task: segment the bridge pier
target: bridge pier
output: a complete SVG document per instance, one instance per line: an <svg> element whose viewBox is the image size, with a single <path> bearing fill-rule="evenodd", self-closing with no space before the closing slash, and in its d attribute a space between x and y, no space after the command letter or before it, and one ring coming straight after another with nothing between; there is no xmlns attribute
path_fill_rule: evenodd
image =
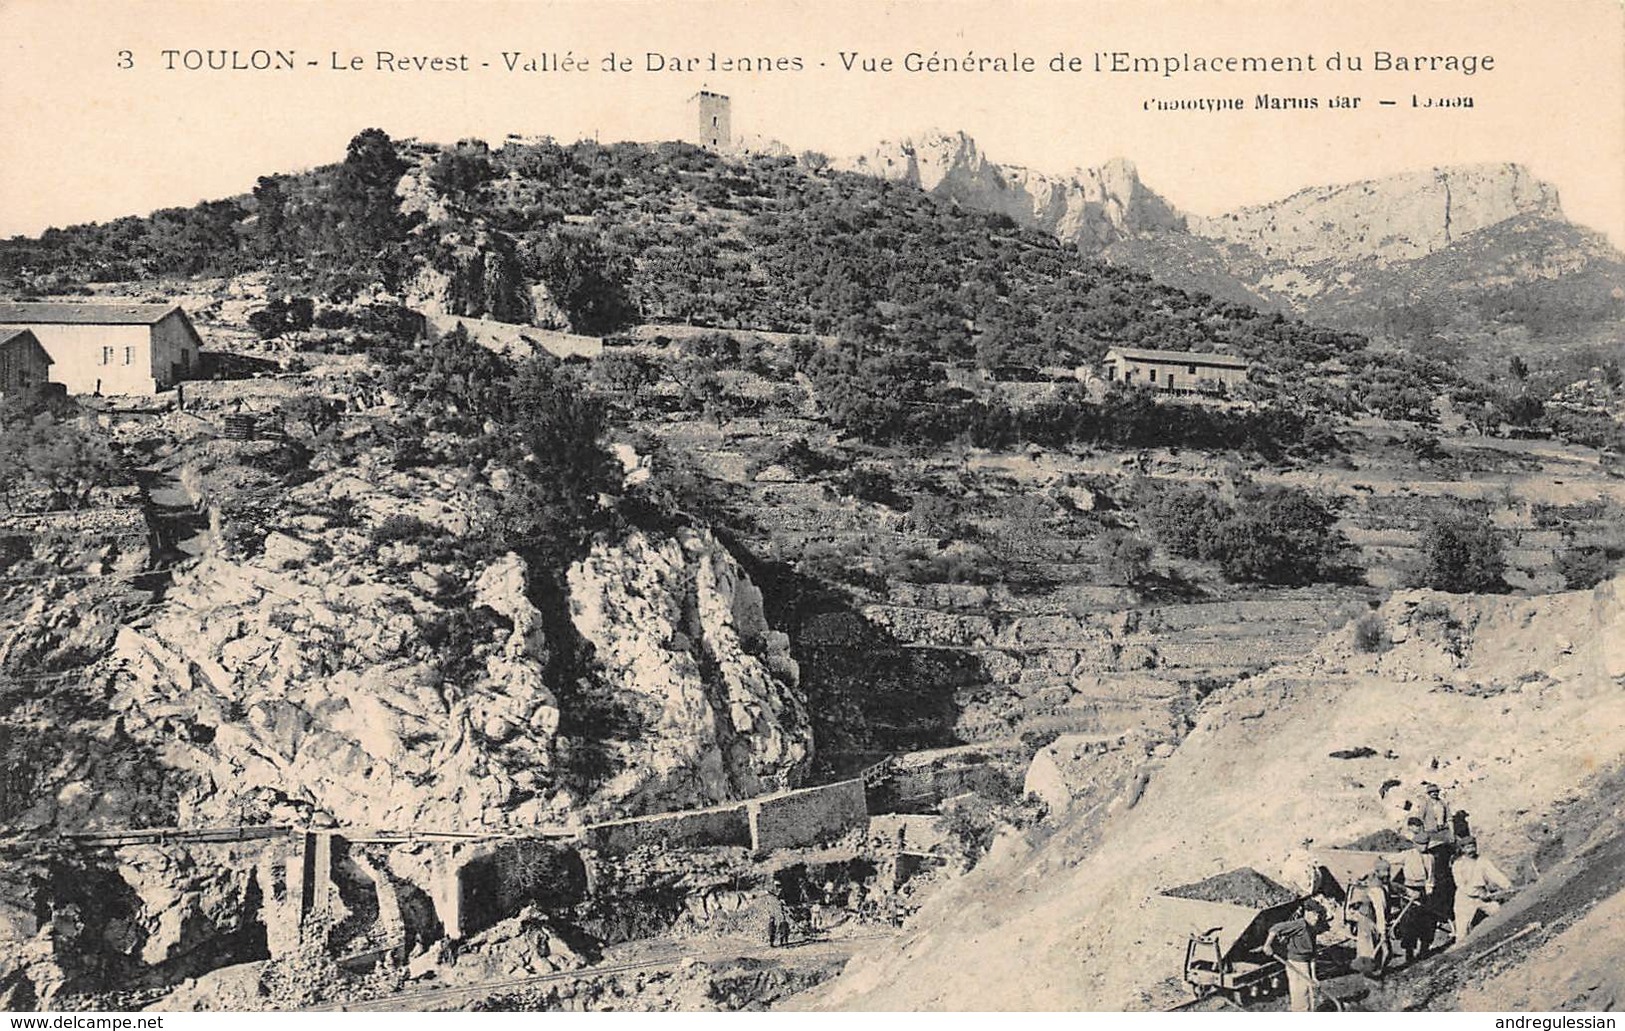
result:
<svg viewBox="0 0 1625 1031"><path fill-rule="evenodd" d="M435 863L434 868L431 898L437 916L440 920L445 937L452 940L461 940L464 935L464 880L463 873L469 858L460 855L458 846L448 844Z"/></svg>

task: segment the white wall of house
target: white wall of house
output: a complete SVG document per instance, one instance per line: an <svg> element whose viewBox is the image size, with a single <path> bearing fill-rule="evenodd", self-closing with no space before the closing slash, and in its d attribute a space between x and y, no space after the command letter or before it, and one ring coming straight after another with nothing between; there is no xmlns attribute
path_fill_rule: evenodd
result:
<svg viewBox="0 0 1625 1031"><path fill-rule="evenodd" d="M1222 384L1226 389L1247 381L1247 369L1196 363L1176 363L1119 357L1114 360L1115 378L1131 384L1145 386L1161 390L1207 390L1209 384Z"/></svg>
<svg viewBox="0 0 1625 1031"><path fill-rule="evenodd" d="M32 323L16 325L31 330L54 361L50 368L50 381L64 384L69 394L145 395L172 387L176 381L195 375L199 364L198 342L184 316L176 310L154 324L102 324Z"/></svg>
<svg viewBox="0 0 1625 1031"><path fill-rule="evenodd" d="M152 352L152 327L143 325L27 324L52 358L50 381L63 383L70 394L89 394L98 391L105 394L151 394L160 389L153 375Z"/></svg>

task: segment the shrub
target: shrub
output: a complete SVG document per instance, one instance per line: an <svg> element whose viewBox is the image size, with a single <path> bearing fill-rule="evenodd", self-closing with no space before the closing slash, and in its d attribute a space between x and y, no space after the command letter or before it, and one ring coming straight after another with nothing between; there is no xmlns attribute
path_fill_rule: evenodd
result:
<svg viewBox="0 0 1625 1031"><path fill-rule="evenodd" d="M1373 612L1360 618L1354 625L1354 643L1357 651L1368 654L1380 653L1387 650L1391 643L1385 621Z"/></svg>
<svg viewBox="0 0 1625 1031"><path fill-rule="evenodd" d="M438 536L439 532L437 527L416 516L397 513L386 517L373 531L371 536L374 543L380 545L403 542L411 542Z"/></svg>
<svg viewBox="0 0 1625 1031"><path fill-rule="evenodd" d="M1189 558L1211 558L1222 526L1231 513L1213 489L1202 486L1168 485L1160 481L1152 481L1157 491L1141 510L1157 539L1173 554Z"/></svg>
<svg viewBox="0 0 1625 1031"><path fill-rule="evenodd" d="M746 470L749 475L754 476L770 466L779 464L800 478L809 478L820 473L843 468L846 461L838 455L822 452L812 447L805 439L797 437L776 445L767 452L747 464Z"/></svg>
<svg viewBox="0 0 1625 1031"><path fill-rule="evenodd" d="M1132 585L1142 582L1151 573L1153 546L1140 537L1122 530L1111 530L1100 538L1096 543L1097 555L1101 570L1110 581L1126 585Z"/></svg>
<svg viewBox="0 0 1625 1031"><path fill-rule="evenodd" d="M894 508L900 507L901 498L890 475L883 470L859 468L848 472L835 481L836 490L843 495Z"/></svg>
<svg viewBox="0 0 1625 1031"><path fill-rule="evenodd" d="M1555 565L1567 588L1571 590L1585 590L1595 586L1611 575L1612 565L1605 549L1595 546L1575 545L1554 553Z"/></svg>
<svg viewBox="0 0 1625 1031"><path fill-rule="evenodd" d="M1227 580L1292 585L1347 579L1356 573L1346 560L1351 548L1346 536L1336 529L1337 514L1333 505L1313 492L1289 486L1256 487L1246 491L1235 509L1226 504L1211 487L1167 485L1155 481L1158 490L1142 508L1142 515L1160 542L1173 554L1217 562Z"/></svg>
<svg viewBox="0 0 1625 1031"><path fill-rule="evenodd" d="M1227 580L1295 586L1331 579L1345 579L1351 571L1345 558L1350 546L1345 536L1334 527L1338 516L1330 504L1310 492L1294 487L1268 486L1247 492L1238 511L1225 522L1219 533L1217 559Z"/></svg>
<svg viewBox="0 0 1625 1031"><path fill-rule="evenodd" d="M964 528L960 516L960 506L950 498L934 494L917 496L910 509L908 523L917 530L944 536L959 536Z"/></svg>
<svg viewBox="0 0 1625 1031"><path fill-rule="evenodd" d="M1413 614L1413 620L1423 622L1438 622L1449 624L1454 623L1454 615L1449 605L1437 599L1428 599L1417 606Z"/></svg>
<svg viewBox="0 0 1625 1031"><path fill-rule="evenodd" d="M1425 560L1419 585L1453 593L1501 592L1507 589L1504 577L1506 566L1503 537L1487 516L1482 513L1465 509L1431 524L1424 533L1422 544Z"/></svg>

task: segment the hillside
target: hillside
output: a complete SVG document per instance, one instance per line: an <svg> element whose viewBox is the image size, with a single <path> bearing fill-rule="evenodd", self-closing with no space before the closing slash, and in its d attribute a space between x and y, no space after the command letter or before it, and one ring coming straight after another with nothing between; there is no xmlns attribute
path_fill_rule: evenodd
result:
<svg viewBox="0 0 1625 1031"><path fill-rule="evenodd" d="M637 322L677 322L870 339L913 356L991 368L999 364L1067 367L1098 359L1112 343L1235 350L1250 357L1312 360L1359 344L1241 308L1179 293L1057 245L1055 239L868 176L807 169L786 158L727 159L686 145L572 144L510 139L497 149L471 142L444 149L390 142L380 134L358 136L345 163L297 176L265 176L255 194L96 226L74 227L0 245L0 274L19 292L81 289L83 283L113 284L153 277L269 273L277 292L310 294L337 303L388 294L414 309L603 333Z"/></svg>
<svg viewBox="0 0 1625 1031"><path fill-rule="evenodd" d="M1014 1005L1015 970L1040 972L1053 1005L1148 1005L1162 988L1128 976L1162 962L1161 946L1119 938L1155 876L1191 880L1228 865L1279 863L1309 818L1355 835L1392 821L1377 786L1436 756L1510 855L1516 782L1530 807L1591 787L1555 742L1614 747L1610 697L1588 672L1617 623L1613 591L1543 596L1608 580L1625 553L1613 386L1599 380L1569 406L1543 404L1544 381L1466 380L1450 362L1371 346L1365 336L1170 287L1016 222L1020 206L1049 188L1030 178L1008 211L980 214L928 187L941 153L906 183L769 156L723 157L680 144L401 143L368 129L335 166L263 178L252 195L0 243L0 273L13 295L184 303L204 339L204 377L154 397L56 399L0 407L0 736L6 864L0 870L1 1003L147 1001L193 977L185 1005L289 1005L457 985L444 1004L538 1009L764 1005L835 972L849 950L916 920L829 996L845 1005L971 1004L863 979L984 965ZM1250 379L1223 396L1171 397L1103 382L1093 363L1123 344L1225 351L1247 358ZM1119 166L1062 203L1122 246L1164 210ZM691 991L618 965L624 947L641 958L720 953L718 984ZM335 924L304 933L293 858L332 870ZM790 919L836 935L809 972L760 943ZM1305 772L1320 800L1270 794L1280 820L1257 829L1251 763L1268 778ZM1175 832L1206 791L1219 801L1198 847ZM1491 733L1491 710L1544 742L1519 752ZM1034 897L1088 930L1069 938L1026 907ZM1468 728L1448 755L1429 744L1428 724ZM519 990L488 985L518 973L562 980ZM1400 760L1323 758L1367 744ZM1001 944L997 964L974 953L977 935Z"/></svg>
<svg viewBox="0 0 1625 1031"><path fill-rule="evenodd" d="M1431 353L1470 358L1476 368L1499 367L1513 353L1559 368L1572 377L1606 361L1620 362L1619 333L1625 322L1625 257L1602 237L1564 219L1556 190L1517 164L1443 167L1363 181L1307 188L1279 201L1204 217L1181 213L1142 181L1131 164L1120 160L1060 177L996 163L963 134L930 133L913 140L889 142L838 166L914 185L967 208L998 213L1170 285L1237 303L1257 305Z"/></svg>
<svg viewBox="0 0 1625 1031"><path fill-rule="evenodd" d="M1066 1009L1157 1008L1179 1001L1178 975L1188 924L1153 897L1160 890L1244 865L1296 884L1302 843L1332 848L1393 824L1421 779L1434 779L1469 817L1486 853L1522 882L1570 875L1556 862L1586 852L1618 817L1605 791L1586 817L1570 808L1615 775L1625 718L1620 589L1613 583L1594 591L1518 601L1398 594L1380 610L1395 643L1384 655L1360 654L1344 633L1330 636L1309 656L1212 696L1197 716L1197 726L1171 757L1155 764L1137 801L1122 780L1102 784L1050 833L1007 836L989 860L918 914L901 946L856 961L815 1003L853 1009ZM1549 940L1585 917L1591 905L1617 907L1618 883L1598 894L1572 896L1572 906L1548 914L1535 943ZM1543 989L1515 979L1532 1008L1556 1008L1573 1002L1562 983ZM1501 1008L1489 987L1460 997L1461 1005ZM1511 908L1481 928L1486 941L1519 911ZM1375 751L1367 759L1340 759L1336 753L1363 745Z"/></svg>

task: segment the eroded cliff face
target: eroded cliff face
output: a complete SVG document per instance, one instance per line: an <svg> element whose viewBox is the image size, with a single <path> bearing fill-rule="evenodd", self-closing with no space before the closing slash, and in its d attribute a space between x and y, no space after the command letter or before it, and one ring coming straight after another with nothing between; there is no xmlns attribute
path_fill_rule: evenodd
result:
<svg viewBox="0 0 1625 1031"><path fill-rule="evenodd" d="M1188 223L1193 234L1250 248L1263 257L1298 264L1374 261L1380 264L1420 258L1445 249L1471 233L1520 216L1533 214L1562 219L1556 190L1518 164L1482 164L1421 170L1378 179L1307 189L1271 204L1241 209L1212 218L1192 217Z"/></svg>
<svg viewBox="0 0 1625 1031"><path fill-rule="evenodd" d="M1209 217L1182 214L1142 182L1134 165L1120 158L1093 169L1078 169L1068 175L1050 175L990 160L967 134L932 132L918 138L884 142L865 154L835 163L839 169L904 182L972 209L1005 214L1022 226L1048 232L1091 251L1142 235L1194 237L1249 249L1259 259L1302 265L1372 261L1382 264L1421 258L1449 247L1471 233L1528 214L1562 220L1556 190L1518 164L1483 164L1434 168L1363 181L1305 189L1279 201Z"/></svg>
<svg viewBox="0 0 1625 1031"><path fill-rule="evenodd" d="M577 683L552 685L557 648L529 594L526 562L514 554L474 562L448 546L492 499L460 491L431 471L364 473L343 470L296 489L290 503L296 514L251 556L214 554L175 576L160 605L119 629L112 656L89 673L90 694L101 699L60 736L62 746L27 807L6 823L25 829L81 830L172 823L188 826L313 822L400 829L532 828L584 819L711 804L797 783L811 755L811 736L786 638L766 625L759 592L710 533L687 531L674 540L635 533L622 542L600 544L568 573L568 596L557 606L574 624L554 631L593 645ZM420 541L381 537L374 522L410 512L428 530ZM590 749L610 759L590 772L577 760ZM331 509L334 498L350 501L341 519Z"/></svg>
<svg viewBox="0 0 1625 1031"><path fill-rule="evenodd" d="M1311 187L1274 202L1208 217L1182 213L1145 185L1132 164L1120 159L1058 177L992 161L965 133L931 133L917 138L883 143L863 155L836 162L836 168L914 185L967 208L1006 215L1022 227L1047 232L1111 263L1143 271L1164 284L1238 303L1278 310L1341 327L1384 333L1386 311L1421 301L1452 312L1487 288L1509 283L1535 283L1557 309L1573 307L1589 288L1575 277L1601 279L1603 294L1618 280L1622 257L1603 237L1566 221L1555 189L1518 164L1479 164L1430 168L1352 183Z"/></svg>
<svg viewBox="0 0 1625 1031"><path fill-rule="evenodd" d="M904 182L969 208L1006 215L1022 226L1043 231L1093 250L1135 234L1152 231L1182 231L1185 219L1140 181L1133 164L1118 158L1096 169L1079 169L1067 176L1053 176L1014 166L1002 166L988 159L968 135L960 133L931 133L916 139L883 142L867 154L835 163L839 169Z"/></svg>
<svg viewBox="0 0 1625 1031"><path fill-rule="evenodd" d="M811 728L796 688L799 672L789 653L789 637L770 628L763 613L762 595L711 534L683 531L676 539L656 540L638 532L619 545L599 547L569 572L569 600L574 627L595 649L607 681L626 704L634 729L615 744L622 769L598 793L595 806L644 811L691 807L788 787L798 780L812 756Z"/></svg>

